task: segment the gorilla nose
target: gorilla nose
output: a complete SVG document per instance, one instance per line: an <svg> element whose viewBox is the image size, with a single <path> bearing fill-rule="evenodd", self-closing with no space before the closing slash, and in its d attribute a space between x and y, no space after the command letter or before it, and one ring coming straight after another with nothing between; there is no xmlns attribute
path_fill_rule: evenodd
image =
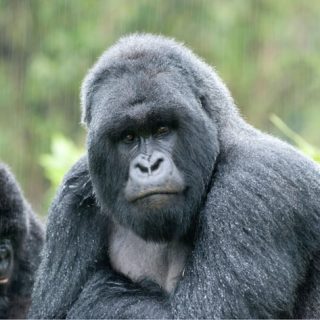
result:
<svg viewBox="0 0 320 320"><path fill-rule="evenodd" d="M154 152L151 156L141 155L140 155L134 160L132 169L135 175L141 178L150 178L154 176L158 176L165 172L169 169L169 166L163 154L159 152Z"/></svg>
<svg viewBox="0 0 320 320"><path fill-rule="evenodd" d="M160 159L156 159L154 162L144 161L139 161L139 162L135 164L135 168L139 170L143 174L147 174L149 175L154 174L160 167L162 161L163 163L163 158L158 158Z"/></svg>

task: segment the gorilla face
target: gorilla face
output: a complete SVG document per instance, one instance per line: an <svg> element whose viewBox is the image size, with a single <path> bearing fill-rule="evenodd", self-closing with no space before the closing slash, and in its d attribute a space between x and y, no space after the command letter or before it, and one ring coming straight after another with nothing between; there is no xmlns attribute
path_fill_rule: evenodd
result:
<svg viewBox="0 0 320 320"><path fill-rule="evenodd" d="M97 198L103 207L116 221L132 230L146 240L166 241L183 237L190 229L195 214L199 209L206 188L209 182L214 162L218 152L218 146L216 129L212 122L206 121L207 115L203 110L201 103L192 93L188 87L176 88L174 75L164 74L150 75L140 69L136 73L123 75L115 79L104 79L95 94L93 101L92 119L88 136L88 148L90 173Z"/></svg>
<svg viewBox="0 0 320 320"><path fill-rule="evenodd" d="M174 127L167 125L155 124L155 128L144 132L139 130L126 132L121 140L120 153L123 151L124 155L131 153L133 156L130 162L128 178L124 192L126 200L141 207L141 210L159 208L169 205L173 198L182 194L185 188L184 181L171 156L173 148L175 144L176 135Z"/></svg>
<svg viewBox="0 0 320 320"><path fill-rule="evenodd" d="M8 284L12 275L13 267L13 250L12 245L10 240L5 239L5 240L0 241L0 286L2 286Z"/></svg>

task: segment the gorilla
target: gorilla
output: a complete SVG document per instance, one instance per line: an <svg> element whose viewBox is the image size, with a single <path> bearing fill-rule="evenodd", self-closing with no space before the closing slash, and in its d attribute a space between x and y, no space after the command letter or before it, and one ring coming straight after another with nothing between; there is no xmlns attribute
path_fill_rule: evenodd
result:
<svg viewBox="0 0 320 320"><path fill-rule="evenodd" d="M103 54L85 78L82 88L83 123L87 126L87 154L77 162L66 176L50 209L45 247L34 290L30 318L248 318L313 317L319 315L320 281L318 255L320 248L320 168L286 143L254 129L241 118L227 89L215 71L183 45L164 37L145 34L135 34L123 38Z"/></svg>
<svg viewBox="0 0 320 320"><path fill-rule="evenodd" d="M33 213L29 205L25 200L19 187L13 176L4 164L0 164L0 318L25 318L29 307L31 303L31 295L35 272L40 262L40 253L44 240L44 231L42 226Z"/></svg>

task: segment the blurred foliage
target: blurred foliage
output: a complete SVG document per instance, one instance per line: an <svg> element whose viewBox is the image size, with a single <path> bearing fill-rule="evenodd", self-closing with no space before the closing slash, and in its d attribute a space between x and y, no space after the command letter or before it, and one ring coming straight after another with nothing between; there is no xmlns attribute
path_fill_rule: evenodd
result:
<svg viewBox="0 0 320 320"><path fill-rule="evenodd" d="M50 183L50 187L45 198L46 205L49 205L51 200L54 195L56 190L61 182L64 175L79 158L83 155L85 151L79 148L70 140L60 134L57 134L53 136L51 144L51 153L41 155L39 161L44 170L44 174Z"/></svg>
<svg viewBox="0 0 320 320"><path fill-rule="evenodd" d="M270 118L271 122L288 138L305 154L314 160L320 163L320 149L315 147L309 143L299 135L288 127L280 118L273 114Z"/></svg>
<svg viewBox="0 0 320 320"><path fill-rule="evenodd" d="M320 97L320 42L319 31L320 1L286 0L169 0L138 0L57 0L53 1L31 0L0 0L0 159L10 164L21 182L26 194L38 212L45 213L47 205L44 199L53 182L52 177L37 161L42 154L50 153L50 139L58 132L72 141L78 146L84 146L85 132L80 126L79 89L85 73L103 50L124 34L135 32L152 32L174 37L189 46L209 63L215 66L230 89L242 113L249 122L266 131L273 132L274 128L268 120L270 114L275 113L296 132L307 139L313 145L320 145L319 125L320 119L319 105ZM60 156L56 156L55 161L60 161Z"/></svg>

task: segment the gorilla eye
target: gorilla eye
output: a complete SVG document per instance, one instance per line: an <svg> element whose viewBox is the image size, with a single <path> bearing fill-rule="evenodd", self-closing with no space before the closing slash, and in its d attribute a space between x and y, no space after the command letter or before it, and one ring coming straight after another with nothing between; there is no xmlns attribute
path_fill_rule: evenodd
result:
<svg viewBox="0 0 320 320"><path fill-rule="evenodd" d="M156 135L162 135L166 134L170 131L169 127L165 126L162 126L158 128L156 133L158 134Z"/></svg>
<svg viewBox="0 0 320 320"><path fill-rule="evenodd" d="M124 135L123 141L126 143L130 143L134 141L135 140L135 136L134 133L128 133Z"/></svg>

